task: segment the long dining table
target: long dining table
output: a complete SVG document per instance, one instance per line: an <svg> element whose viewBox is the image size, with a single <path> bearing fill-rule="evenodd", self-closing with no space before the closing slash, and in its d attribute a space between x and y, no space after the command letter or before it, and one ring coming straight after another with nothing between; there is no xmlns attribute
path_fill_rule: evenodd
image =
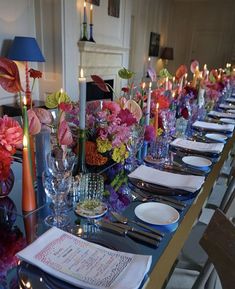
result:
<svg viewBox="0 0 235 289"><path fill-rule="evenodd" d="M163 230L165 234L162 240L157 248L150 247L145 244L137 242L127 237L120 236L104 231L100 230L93 224L89 224L89 221L76 215L71 204L71 209L68 213L70 218L70 224L65 229L70 232L74 233L77 226L83 227L85 233L83 237L90 241L110 248L116 250L152 256L152 264L148 274L142 283L140 288L151 289L159 289L163 287L170 274L180 252L191 230L193 225L198 218L203 207L212 190L212 189L231 150L232 150L235 139L235 134L234 132L225 144L222 152L219 156L216 162L213 163L211 170L205 177L205 181L202 187L198 193L189 198L182 200L186 205L185 209L180 212L180 218L175 227L168 230ZM4 222L12 218L14 225L17 226L22 233L25 241L25 245L29 244L49 229L44 220L50 210L50 202L45 193L42 184L40 177L37 183L37 206L36 210L26 213L22 212L21 203L21 198L22 176L21 163L13 163L13 169L15 176L15 183L12 191L9 196L7 206L0 198L0 228L4 226ZM6 278L5 280L9 287L12 279L16 278L23 289L20 272L20 265L15 264L12 269L5 272ZM142 203L133 197L132 200L125 208L122 208L122 215L127 217L132 220L137 220L134 211L135 207ZM43 272L35 270L29 266L24 271L24 278L28 278L28 280L35 278L35 274L40 277L40 273L45 276ZM36 288L46 288L47 285L42 283ZM49 284L62 284L57 282L61 282L57 280ZM128 193L132 196L132 191L126 183L129 189ZM103 218L111 218L109 213ZM60 288L70 288L70 284L65 286ZM157 229L161 230L161 226L157 226ZM107 173L104 169L103 174Z"/></svg>

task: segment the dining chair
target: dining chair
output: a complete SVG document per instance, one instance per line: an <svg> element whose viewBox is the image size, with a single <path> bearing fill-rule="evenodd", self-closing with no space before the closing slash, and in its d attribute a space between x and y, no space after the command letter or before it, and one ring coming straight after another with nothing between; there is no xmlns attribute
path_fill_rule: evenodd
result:
<svg viewBox="0 0 235 289"><path fill-rule="evenodd" d="M189 271L194 272L198 272L201 277L197 277L197 280L192 288L194 289L198 288L202 288L202 282L206 283L206 288L213 288L216 278L216 273L211 263L208 259L208 256L199 244L199 242L205 231L208 225L200 221L198 221L192 230L187 241L186 241L184 246L179 257L178 258L178 262L176 266L180 278L180 274L188 274ZM225 214L227 214L235 198L235 163L233 160L233 167L230 174L229 179L229 183L220 205L219 207L221 211ZM207 280L207 282L204 281Z"/></svg>
<svg viewBox="0 0 235 289"><path fill-rule="evenodd" d="M225 215L221 210L217 209L214 214L201 239L200 244L207 254L210 262L212 263L220 279L221 284L223 289L234 289L235 285L235 230L235 226Z"/></svg>

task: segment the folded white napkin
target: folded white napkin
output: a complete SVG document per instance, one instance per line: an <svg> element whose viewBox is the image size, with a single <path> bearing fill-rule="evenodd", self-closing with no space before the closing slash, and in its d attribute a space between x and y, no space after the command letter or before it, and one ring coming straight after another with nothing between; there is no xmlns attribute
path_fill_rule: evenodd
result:
<svg viewBox="0 0 235 289"><path fill-rule="evenodd" d="M185 175L178 174L162 171L149 167L142 165L141 164L136 170L129 174L129 177L132 178L139 179L146 182L163 186L171 188L180 189L190 192L194 192L200 189L203 184L205 179L203 176Z"/></svg>
<svg viewBox="0 0 235 289"><path fill-rule="evenodd" d="M226 100L227 102L231 102L234 103L235 102L235 98L234 97L232 98L227 98Z"/></svg>
<svg viewBox="0 0 235 289"><path fill-rule="evenodd" d="M235 118L235 114L231 113L220 112L216 111L211 111L207 114L210 116L214 116L224 118Z"/></svg>
<svg viewBox="0 0 235 289"><path fill-rule="evenodd" d="M188 149L197 151L201 152L205 152L218 153L222 152L224 145L225 144L219 143L208 143L193 141L192 141L179 138L176 139L170 143L173 146Z"/></svg>
<svg viewBox="0 0 235 289"><path fill-rule="evenodd" d="M222 103L222 104L219 105L220 108L231 109L235 109L235 105Z"/></svg>
<svg viewBox="0 0 235 289"><path fill-rule="evenodd" d="M230 124L220 124L207 122L201 121L197 121L193 123L193 127L197 127L199 128L212 130L219 131L226 131L233 132L234 128L234 125Z"/></svg>

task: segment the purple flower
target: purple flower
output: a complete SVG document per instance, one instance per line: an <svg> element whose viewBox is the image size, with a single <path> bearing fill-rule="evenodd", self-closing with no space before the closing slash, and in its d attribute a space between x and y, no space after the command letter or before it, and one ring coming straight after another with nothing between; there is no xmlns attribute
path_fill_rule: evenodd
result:
<svg viewBox="0 0 235 289"><path fill-rule="evenodd" d="M144 139L149 142L153 141L156 137L156 133L154 127L151 125L147 125L145 129L145 132Z"/></svg>

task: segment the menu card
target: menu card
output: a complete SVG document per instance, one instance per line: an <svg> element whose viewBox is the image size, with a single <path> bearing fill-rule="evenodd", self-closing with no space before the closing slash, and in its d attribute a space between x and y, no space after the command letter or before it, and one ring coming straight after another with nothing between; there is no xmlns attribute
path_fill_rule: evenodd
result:
<svg viewBox="0 0 235 289"><path fill-rule="evenodd" d="M219 105L220 108L231 109L235 109L235 105L222 103L222 104Z"/></svg>
<svg viewBox="0 0 235 289"><path fill-rule="evenodd" d="M170 143L172 146L197 151L202 152L221 153L224 147L224 144L218 143L207 143L187 140L185 139L178 138L176 139Z"/></svg>
<svg viewBox="0 0 235 289"><path fill-rule="evenodd" d="M211 130L218 131L224 131L233 132L234 128L234 125L230 124L223 124L213 123L202 121L197 121L193 123L193 127L198 127L198 128Z"/></svg>
<svg viewBox="0 0 235 289"><path fill-rule="evenodd" d="M230 102L234 103L235 102L235 98L227 98L226 101L228 102Z"/></svg>
<svg viewBox="0 0 235 289"><path fill-rule="evenodd" d="M35 241L17 254L19 258L36 266L48 273L60 279L79 287L87 289L103 289L107 288L114 289L137 289L140 285L151 265L152 257L145 255L138 255L111 250L98 245L94 244L54 227L41 236Z"/></svg>
<svg viewBox="0 0 235 289"><path fill-rule="evenodd" d="M221 118L219 117L224 118L235 118L235 114L231 113L221 112L215 111L211 111L207 114L210 116L215 116Z"/></svg>

